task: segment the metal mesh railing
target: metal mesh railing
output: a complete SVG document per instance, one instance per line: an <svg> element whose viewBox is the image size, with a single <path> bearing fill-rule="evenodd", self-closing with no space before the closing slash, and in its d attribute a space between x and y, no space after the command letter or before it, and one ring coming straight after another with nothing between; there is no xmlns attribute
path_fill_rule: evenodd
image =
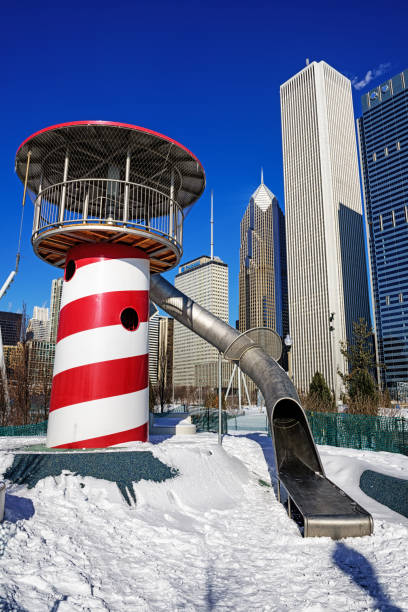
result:
<svg viewBox="0 0 408 612"><path fill-rule="evenodd" d="M183 210L175 200L157 190L150 187L118 180L102 179L80 179L54 185L41 191L36 198L33 231L33 239L37 238L42 232L68 225L95 224L112 226L117 225L140 229L165 237L180 246L182 241Z"/></svg>
<svg viewBox="0 0 408 612"><path fill-rule="evenodd" d="M394 452L408 455L408 420L397 417L372 416L341 413L332 413L312 412L306 411L307 416L313 435L314 439L317 444L366 450Z"/></svg>
<svg viewBox="0 0 408 612"><path fill-rule="evenodd" d="M201 195L205 180L203 169L196 158L183 147L171 140L143 129L130 129L125 126L94 124L91 121L89 125L76 125L60 126L37 134L26 142L18 152L16 160L17 174L24 180L27 164L27 153L31 151L31 160L28 176L28 188L33 198L41 191L58 184L86 179L115 179L155 189L170 196L172 191L175 198L182 208L187 207Z"/></svg>

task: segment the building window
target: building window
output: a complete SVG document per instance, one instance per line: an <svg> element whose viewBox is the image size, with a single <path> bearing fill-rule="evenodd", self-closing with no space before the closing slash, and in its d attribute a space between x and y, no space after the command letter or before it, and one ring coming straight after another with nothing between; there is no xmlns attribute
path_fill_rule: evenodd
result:
<svg viewBox="0 0 408 612"><path fill-rule="evenodd" d="M408 224L408 207L406 204L405 206L405 219Z"/></svg>
<svg viewBox="0 0 408 612"><path fill-rule="evenodd" d="M401 293L399 293L399 302L402 303L403 303L403 294Z"/></svg>
<svg viewBox="0 0 408 612"><path fill-rule="evenodd" d="M375 151L373 154L373 161L375 162L377 158Z"/></svg>
<svg viewBox="0 0 408 612"><path fill-rule="evenodd" d="M392 220L392 224L394 228L396 225L395 217L395 213L394 210L392 210L391 214Z"/></svg>
<svg viewBox="0 0 408 612"><path fill-rule="evenodd" d="M399 151L401 147L400 145L400 141L397 141L396 146L397 151Z"/></svg>
<svg viewBox="0 0 408 612"><path fill-rule="evenodd" d="M379 216L379 218L380 230L383 231L383 218L381 213Z"/></svg>
<svg viewBox="0 0 408 612"><path fill-rule="evenodd" d="M388 147L385 147L384 150L384 155L387 156L388 156L389 151L388 153Z"/></svg>
<svg viewBox="0 0 408 612"><path fill-rule="evenodd" d="M385 304L388 306L390 303L390 296L386 296L385 300Z"/></svg>

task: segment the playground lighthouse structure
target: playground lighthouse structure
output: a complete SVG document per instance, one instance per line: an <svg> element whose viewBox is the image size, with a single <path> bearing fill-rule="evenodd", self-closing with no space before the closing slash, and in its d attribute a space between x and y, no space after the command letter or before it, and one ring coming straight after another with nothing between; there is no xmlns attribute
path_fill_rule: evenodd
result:
<svg viewBox="0 0 408 612"><path fill-rule="evenodd" d="M35 253L46 262L65 269L53 378L47 438L48 447L75 448L98 448L134 441L146 441L148 436L148 326L150 273L165 272L178 264L182 253L182 236L185 211L201 196L205 186L204 170L197 158L183 146L168 137L137 126L103 121L84 121L62 124L43 129L23 142L16 154L16 172L34 200L32 243Z"/></svg>

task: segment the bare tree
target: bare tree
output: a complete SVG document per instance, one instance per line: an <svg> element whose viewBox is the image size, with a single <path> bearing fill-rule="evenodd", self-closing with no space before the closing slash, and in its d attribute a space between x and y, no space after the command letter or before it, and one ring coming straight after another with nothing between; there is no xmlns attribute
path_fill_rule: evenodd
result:
<svg viewBox="0 0 408 612"><path fill-rule="evenodd" d="M2 377L0 377L0 426L5 426L8 424L8 420L7 407L4 386Z"/></svg>
<svg viewBox="0 0 408 612"><path fill-rule="evenodd" d="M29 359L30 357L29 353L30 349L27 337L27 316L25 303L23 303L22 312L21 333L20 340L17 345L10 363L11 384L10 394L12 406L10 424L17 425L30 423L30 419L32 387L30 377Z"/></svg>
<svg viewBox="0 0 408 612"><path fill-rule="evenodd" d="M52 386L52 368L51 364L43 361L39 361L37 356L34 350L30 350L30 356L29 369L30 377L37 402L37 409L36 420L40 422L45 420L48 418L49 408Z"/></svg>
<svg viewBox="0 0 408 612"><path fill-rule="evenodd" d="M179 386L175 386L174 390L175 400L179 403L183 403L185 402L186 392L186 387L182 385L177 385Z"/></svg>

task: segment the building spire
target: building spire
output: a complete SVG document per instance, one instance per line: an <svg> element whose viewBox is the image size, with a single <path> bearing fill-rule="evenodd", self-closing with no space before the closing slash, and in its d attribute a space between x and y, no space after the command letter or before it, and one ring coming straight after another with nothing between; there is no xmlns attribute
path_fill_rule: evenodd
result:
<svg viewBox="0 0 408 612"><path fill-rule="evenodd" d="M214 252L213 232L213 226L214 222L213 217L213 190L211 190L211 215L210 219L211 233L211 240L210 244L211 250L210 248L211 254L211 260L215 259L214 258L214 255L213 250Z"/></svg>
<svg viewBox="0 0 408 612"><path fill-rule="evenodd" d="M263 167L261 167L261 183L263 186L264 182L263 171Z"/></svg>

